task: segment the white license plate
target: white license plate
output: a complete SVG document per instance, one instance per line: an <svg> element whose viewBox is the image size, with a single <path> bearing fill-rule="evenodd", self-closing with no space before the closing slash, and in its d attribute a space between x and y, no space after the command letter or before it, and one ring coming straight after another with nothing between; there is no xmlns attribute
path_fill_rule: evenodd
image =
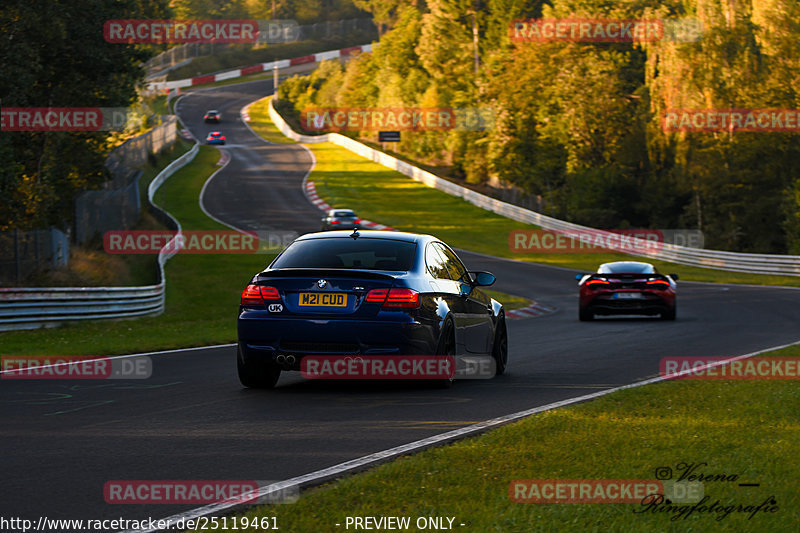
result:
<svg viewBox="0 0 800 533"><path fill-rule="evenodd" d="M644 296L640 293L636 292L631 292L627 293L614 293L613 298L616 299L642 299L643 297Z"/></svg>

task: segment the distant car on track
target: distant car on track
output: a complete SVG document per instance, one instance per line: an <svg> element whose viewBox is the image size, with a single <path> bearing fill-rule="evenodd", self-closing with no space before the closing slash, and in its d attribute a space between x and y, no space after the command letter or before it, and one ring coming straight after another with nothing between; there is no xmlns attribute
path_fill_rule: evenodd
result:
<svg viewBox="0 0 800 533"><path fill-rule="evenodd" d="M216 110L208 110L204 116L204 122L209 123L217 123L221 122L221 114Z"/></svg>
<svg viewBox="0 0 800 533"><path fill-rule="evenodd" d="M575 275L579 283L579 320L584 321L592 320L595 315L618 315L625 314L659 315L662 320L674 320L676 316L676 282L679 276L675 274L665 275L658 272L652 264L642 262L622 261L601 264L595 274Z"/></svg>
<svg viewBox="0 0 800 533"><path fill-rule="evenodd" d="M507 366L508 349L504 307L478 288L494 284L495 276L487 272L470 272L450 247L432 236L390 231L364 231L353 230L306 234L295 240L263 271L253 277L242 293L237 325L238 335L237 367L241 383L247 387L274 388L282 370L301 370L301 360L308 355L360 356L430 356L477 357L492 363L489 376L503 373ZM453 379L444 379L442 384L449 385Z"/></svg>
<svg viewBox="0 0 800 533"><path fill-rule="evenodd" d="M322 224L321 231L334 230L345 230L358 228L361 223L361 221L354 211L349 209L330 209L321 220Z"/></svg>
<svg viewBox="0 0 800 533"><path fill-rule="evenodd" d="M209 133L206 139L207 144L214 144L225 145L225 141L226 137L219 131Z"/></svg>

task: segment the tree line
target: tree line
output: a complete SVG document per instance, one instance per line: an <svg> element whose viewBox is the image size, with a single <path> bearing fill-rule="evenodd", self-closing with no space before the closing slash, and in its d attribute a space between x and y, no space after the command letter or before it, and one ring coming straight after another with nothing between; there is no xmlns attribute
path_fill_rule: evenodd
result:
<svg viewBox="0 0 800 533"><path fill-rule="evenodd" d="M295 114L308 107L488 107L496 117L494 127L484 131L404 132L399 151L428 164L450 165L455 175L473 183L501 180L540 196L545 214L600 228L695 228L704 231L707 248L764 253L800 253L800 139L798 132L665 129L664 118L670 110L800 109L800 3L794 0L644 0L637 2L607 2L603 0L355 0L384 30L378 47L343 66L327 63L312 76L290 79L280 90L282 100L291 102ZM666 37L632 42L602 42L514 39L514 21L530 19L625 20L665 21Z"/></svg>

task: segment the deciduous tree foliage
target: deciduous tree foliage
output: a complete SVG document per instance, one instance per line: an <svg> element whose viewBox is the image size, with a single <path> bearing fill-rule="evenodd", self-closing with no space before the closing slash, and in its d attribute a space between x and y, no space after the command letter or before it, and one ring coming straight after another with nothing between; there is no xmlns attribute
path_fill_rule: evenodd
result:
<svg viewBox="0 0 800 533"><path fill-rule="evenodd" d="M0 33L3 43L0 47L0 95L3 107L126 107L136 98L136 85L142 77L141 63L149 54L141 47L107 43L103 36L103 24L108 19L131 18L165 18L167 0L85 0L81 2L57 1L6 0L0 13ZM77 192L100 185L107 177L103 164L108 148L106 144L108 133L40 132L1 132L0 137L0 156L4 162L0 167L0 230L16 227L25 229L53 225L67 229L72 218L73 198Z"/></svg>
<svg viewBox="0 0 800 533"><path fill-rule="evenodd" d="M306 105L490 106L496 114L496 126L487 132L404 133L400 149L431 164L450 164L471 183L494 179L510 182L541 196L545 212L596 227L700 228L705 232L707 247L756 252L800 252L800 137L797 133L757 132L664 132L661 120L666 109L800 108L800 3L795 0L643 0L636 2L609 2L602 0L447 0L402 3L356 0L390 27L374 51L325 76L291 80L282 89L298 109ZM664 40L645 43L511 42L510 21L523 18L577 18L696 19L702 22L703 34L697 41ZM473 12L478 29L479 71L474 74Z"/></svg>

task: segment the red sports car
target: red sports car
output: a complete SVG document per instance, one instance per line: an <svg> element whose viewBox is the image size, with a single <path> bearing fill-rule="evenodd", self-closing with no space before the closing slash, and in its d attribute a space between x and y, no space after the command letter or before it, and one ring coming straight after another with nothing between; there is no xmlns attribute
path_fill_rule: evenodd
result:
<svg viewBox="0 0 800 533"><path fill-rule="evenodd" d="M579 317L580 321L588 321L593 319L595 315L627 315L631 314L652 315L660 315L661 320L676 320L676 282L679 276L675 274L664 275L658 272L652 264L640 262L622 261L602 264L594 274L576 275L580 288Z"/></svg>

